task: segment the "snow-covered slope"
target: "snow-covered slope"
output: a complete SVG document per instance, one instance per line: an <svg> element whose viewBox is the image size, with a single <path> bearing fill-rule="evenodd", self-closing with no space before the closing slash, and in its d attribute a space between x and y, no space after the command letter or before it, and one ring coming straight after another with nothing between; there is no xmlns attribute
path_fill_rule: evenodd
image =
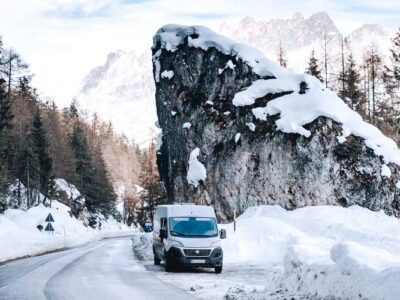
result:
<svg viewBox="0 0 400 300"><path fill-rule="evenodd" d="M85 226L83 221L77 219L73 216L69 207L53 199L51 208L40 204L25 211L18 209L9 209L4 212L4 215L0 215L0 262L29 255L35 255L49 251L85 244L85 243L106 237L132 233L133 229L115 221L112 217L100 220L101 224L101 230ZM45 220L49 213L51 213L55 222L53 223L54 233L50 234L44 231L40 231L37 226L41 225L44 230L47 224Z"/></svg>
<svg viewBox="0 0 400 300"><path fill-rule="evenodd" d="M92 70L83 81L81 90L78 96L78 100L82 108L92 113L97 112L102 119L109 120L114 124L115 129L141 145L145 145L148 142L151 130L158 131L154 124L157 118L154 97L155 89L152 77L151 54L149 50L124 52L120 51L109 54L105 64ZM237 23L228 24L224 23L220 26L219 31L231 38L256 47L272 59L276 58L280 42L287 52L289 68L299 72L303 72L311 50L315 49L318 57L321 53L321 38L326 31L332 38L334 45L330 47L334 55L339 51L341 35L331 18L324 11L305 18L301 13L295 13L292 18L272 20L257 20L248 16ZM390 44L389 35L386 29L379 25L365 25L347 35L357 57L361 58L363 48L374 41L381 47L381 51L385 52Z"/></svg>
<svg viewBox="0 0 400 300"><path fill-rule="evenodd" d="M105 64L92 70L86 77L84 81L80 92L77 98L82 109L87 111L90 114L96 112L102 120L111 121L116 131L124 134L131 140L140 145L147 144L156 129L154 124L156 120L156 115L154 95L154 82L152 78L151 63L151 54L149 49L145 52L138 53L134 51L126 52L119 51L109 54Z"/></svg>

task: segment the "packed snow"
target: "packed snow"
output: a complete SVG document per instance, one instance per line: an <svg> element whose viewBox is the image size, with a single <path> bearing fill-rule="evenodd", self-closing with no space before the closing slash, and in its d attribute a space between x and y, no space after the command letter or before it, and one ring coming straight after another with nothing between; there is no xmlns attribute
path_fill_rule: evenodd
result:
<svg viewBox="0 0 400 300"><path fill-rule="evenodd" d="M35 255L54 250L72 247L84 244L88 242L111 236L125 235L133 232L134 229L118 222L111 217L107 218L101 217L97 221L101 223L100 229L95 229L85 226L83 222L75 218L71 213L69 207L53 199L51 208L40 204L25 211L18 209L8 209L0 217L0 262L21 257ZM56 222L52 223L54 229L53 234L43 231L47 224L45 220L50 212ZM43 228L41 232L38 228L39 224Z"/></svg>
<svg viewBox="0 0 400 300"><path fill-rule="evenodd" d="M212 277L208 274L202 276L197 272L193 274L183 273L170 276L160 276L160 278L184 288L205 299L289 299L294 296L294 299L376 299L397 300L400 293L400 227L400 220L380 212L374 212L358 206L346 208L335 206L320 206L300 208L293 211L287 211L279 206L265 206L249 207L237 220L236 232L233 231L233 224L218 225L227 230L227 239L222 241L222 247L224 251L224 270L220 277ZM146 235L135 242L143 257L152 258L151 249L151 235ZM227 294L236 296L232 298L225 298Z"/></svg>
<svg viewBox="0 0 400 300"><path fill-rule="evenodd" d="M182 128L186 129L190 129L192 125L191 124L190 122L185 122L182 126Z"/></svg>
<svg viewBox="0 0 400 300"><path fill-rule="evenodd" d="M206 169L204 165L197 159L200 153L200 148L196 148L191 152L189 160L189 167L187 175L187 179L188 183L196 187L198 186L200 180L204 182L207 176Z"/></svg>
<svg viewBox="0 0 400 300"><path fill-rule="evenodd" d="M364 121L360 115L351 109L333 92L324 88L320 81L314 77L307 74L298 74L288 70L267 58L259 51L249 46L237 43L226 37L220 35L205 27L199 26L185 26L170 24L159 29L153 39L153 49L160 45L162 50L174 52L181 43L188 37L188 46L207 50L212 47L227 55L240 59L248 64L262 79L256 80L246 89L237 93L233 99L233 104L237 106L253 105L256 99L271 93L287 92L291 93L269 101L265 107L252 109L255 117L263 121L269 116L280 114L280 116L276 123L278 129L287 133L296 133L308 137L312 134L302 126L312 122L321 116L327 117L342 124L344 138L352 134L363 138L367 147L371 148L377 156L383 156L385 163L394 163L400 166L400 151L394 141L384 135L378 128ZM304 91L300 90L300 83L306 83L308 88Z"/></svg>
<svg viewBox="0 0 400 300"><path fill-rule="evenodd" d="M174 72L171 70L166 70L161 73L161 78L172 79L174 75Z"/></svg>

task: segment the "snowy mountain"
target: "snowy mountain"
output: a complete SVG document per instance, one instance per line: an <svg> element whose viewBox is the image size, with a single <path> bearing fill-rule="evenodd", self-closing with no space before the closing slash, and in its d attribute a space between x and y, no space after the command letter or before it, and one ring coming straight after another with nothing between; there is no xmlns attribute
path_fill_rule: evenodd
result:
<svg viewBox="0 0 400 300"><path fill-rule="evenodd" d="M85 78L80 92L78 96L80 107L90 113L97 113L101 119L112 122L115 130L119 133L125 134L129 139L133 139L137 144L142 145L147 143L155 130L156 113L155 106L154 93L155 89L151 69L151 55L150 51L139 53L132 51L128 52L119 51L109 54L104 65L95 68Z"/></svg>
<svg viewBox="0 0 400 300"><path fill-rule="evenodd" d="M104 65L94 68L85 78L77 98L82 108L91 113L96 112L102 119L111 121L117 132L123 133L130 139L143 146L148 143L152 131L157 131L154 124L157 119L154 95L155 89L152 77L151 55L150 50L142 52L135 51L110 53ZM315 49L317 56L321 56L321 38L326 32L332 41L330 47L335 60L340 48L341 34L335 24L326 12L320 12L306 18L300 13L295 13L292 18L286 19L259 20L249 17L245 18L234 24L223 23L218 30L225 35L240 42L256 47L273 60L276 59L279 43L287 51L288 68L302 73L312 49ZM374 42L381 48L381 52L386 52L390 43L389 32L380 25L374 24L367 24L350 33L347 37L356 55L360 60L363 48Z"/></svg>

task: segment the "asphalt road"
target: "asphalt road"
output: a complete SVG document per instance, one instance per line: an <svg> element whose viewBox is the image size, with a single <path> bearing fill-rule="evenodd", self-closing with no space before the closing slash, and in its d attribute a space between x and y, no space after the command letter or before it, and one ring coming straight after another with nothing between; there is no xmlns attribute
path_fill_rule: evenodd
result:
<svg viewBox="0 0 400 300"><path fill-rule="evenodd" d="M193 296L175 286L164 282L159 279L151 272L147 271L135 257L132 250L132 243L130 237L108 239L91 243L85 246L51 254L19 260L0 266L0 299L27 299L31 300L44 299L110 299L117 300L122 299L165 300L172 299L176 300L185 299L191 299Z"/></svg>

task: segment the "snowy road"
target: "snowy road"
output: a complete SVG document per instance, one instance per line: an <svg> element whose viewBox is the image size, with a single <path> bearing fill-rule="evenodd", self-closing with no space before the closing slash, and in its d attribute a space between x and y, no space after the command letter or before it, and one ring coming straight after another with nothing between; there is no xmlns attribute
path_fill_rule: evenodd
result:
<svg viewBox="0 0 400 300"><path fill-rule="evenodd" d="M193 296L178 288L162 281L151 272L147 271L137 260L133 255L131 237L109 239L91 243L86 246L51 254L19 260L0 266L0 299L27 299L31 300L42 299L114 299L191 299Z"/></svg>

